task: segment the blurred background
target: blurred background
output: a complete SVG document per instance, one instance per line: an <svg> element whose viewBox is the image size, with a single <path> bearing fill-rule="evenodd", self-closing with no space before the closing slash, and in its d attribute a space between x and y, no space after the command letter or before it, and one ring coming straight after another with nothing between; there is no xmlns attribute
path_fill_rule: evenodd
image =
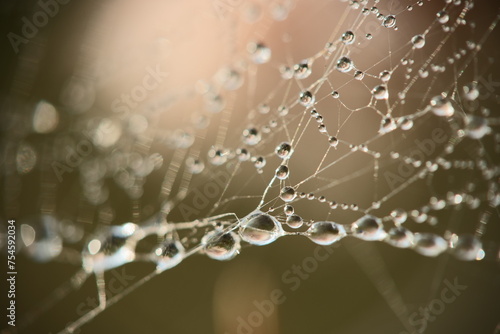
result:
<svg viewBox="0 0 500 334"><path fill-rule="evenodd" d="M297 130L304 132L289 164L292 185L314 174L318 167L339 161L322 176L306 182L299 190L365 209L393 190L386 173L399 173L388 152L412 153L417 141L431 138L433 129L441 129L452 139L454 122L430 115L417 119L411 131L388 133L373 141L389 108L396 117L414 114L443 91L457 91L474 80L482 86L477 104L454 106L467 114L499 117L498 30L491 25L499 16L498 2L476 2L466 17L467 23L450 32L434 21L445 1L394 1L384 2L215 0L205 1L22 1L2 2L2 75L1 86L2 172L2 252L7 218L18 223L17 328L8 327L2 316L2 333L56 333L96 306L96 287L92 278L63 298L64 287L81 265L81 251L90 237L104 226L143 222L165 208L165 201L180 194L188 194L173 208L167 217L171 222L194 221L212 214L232 212L241 218L256 208L280 161L273 149ZM431 197L473 188L480 202L477 207L455 206L432 212L438 224L407 222L410 230L447 236L452 233L475 233L484 212L490 213L482 240L486 255L485 261L462 262L446 253L432 259L385 243L346 238L326 250L302 236L282 238L264 247L244 245L235 260L220 262L196 255L147 282L81 328L78 333L398 333L500 333L500 273L497 259L500 230L498 208L490 205L485 197L488 185L477 171L450 169L406 186L398 195L385 201L373 214L386 217L395 207L410 211L424 206ZM251 127L259 128L264 139L250 154L267 158L261 172L251 163L237 164L235 158L219 166L210 163L210 153L214 144L233 152L243 146L242 132ZM317 85L316 106L330 132L342 141L332 154L324 135L302 118L303 108L295 103L300 91L327 76L329 84ZM109 297L117 295L155 269L153 263L136 262L105 272ZM480 142L468 139L457 145L452 159L465 160L486 156L493 173L499 168L498 136L490 135ZM362 216L355 210L332 210L317 201L302 200L293 207L306 220L332 220L345 225ZM64 248L47 262L47 248L30 251L20 225L32 226L36 236L50 235L53 228L64 240ZM209 204L193 208L197 193L221 173L232 175L225 191L209 198ZM362 81L329 68L339 49L352 59L356 68L366 73ZM394 68L388 87L390 104L372 99L371 89L380 83L379 72ZM312 74L304 80L285 80L284 66L292 67L304 59L311 61ZM251 43L263 43L273 52L269 63L252 63ZM356 37L352 47L338 46L329 59L324 44L337 41L349 29ZM370 141L369 149L383 154L379 160L366 153L338 159L349 151L349 144L360 145ZM282 203L277 200L280 186L270 188L265 209L276 206L275 215L284 220ZM463 10L465 1L446 4L450 27ZM426 31L426 48L412 49L410 39ZM443 290L459 285L455 300L443 303ZM446 67L417 75L418 68L427 63ZM383 18L395 14L398 26L384 27ZM198 240L205 230L194 229L186 237ZM192 159L203 161L202 173L196 174ZM146 240L138 245L140 250L150 250L154 241ZM287 116L277 115L280 105L290 106ZM437 146L433 157L444 150L445 143ZM481 46L465 51L469 42ZM331 98L332 89L340 94L340 99ZM2 311L8 305L2 291ZM361 8L368 8L366 20Z"/></svg>

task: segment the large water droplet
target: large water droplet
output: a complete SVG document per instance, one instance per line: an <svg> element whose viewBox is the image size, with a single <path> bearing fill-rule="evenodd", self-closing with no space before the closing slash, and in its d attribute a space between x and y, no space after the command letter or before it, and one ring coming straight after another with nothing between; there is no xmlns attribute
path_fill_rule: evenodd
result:
<svg viewBox="0 0 500 334"><path fill-rule="evenodd" d="M384 133L388 133L396 129L397 128L397 124L394 119L390 117L385 117L387 118L382 119L381 124L379 129L379 133L386 134Z"/></svg>
<svg viewBox="0 0 500 334"><path fill-rule="evenodd" d="M280 157L282 159L289 159L293 152L292 146L287 142L283 142L276 147L275 152L279 158Z"/></svg>
<svg viewBox="0 0 500 334"><path fill-rule="evenodd" d="M32 171L36 164L37 160L37 154L33 147L29 144L25 143L21 143L18 148L16 154L16 165L18 173L22 174L26 174Z"/></svg>
<svg viewBox="0 0 500 334"><path fill-rule="evenodd" d="M59 115L57 111L54 106L45 100L41 100L36 106L33 118L33 127L36 132L44 134L49 133L56 129L59 122Z"/></svg>
<svg viewBox="0 0 500 334"><path fill-rule="evenodd" d="M240 242L240 237L236 233L232 232L223 232L219 230L215 230L206 234L202 239L201 243L203 246L205 254L209 257L213 259L222 261L229 260L233 258L238 254L241 247Z"/></svg>
<svg viewBox="0 0 500 334"><path fill-rule="evenodd" d="M375 240L382 240L386 237L386 232L384 231L382 222L380 218L370 215L365 215L353 223L352 228L353 235L361 239L370 241Z"/></svg>
<svg viewBox="0 0 500 334"><path fill-rule="evenodd" d="M340 225L333 222L325 221L313 223L306 233L310 240L320 245L330 245L344 237L346 234L344 227Z"/></svg>
<svg viewBox="0 0 500 334"><path fill-rule="evenodd" d="M335 148L337 147L339 142L337 138L333 136L329 137L329 142L330 146L334 147Z"/></svg>
<svg viewBox="0 0 500 334"><path fill-rule="evenodd" d="M379 75L379 78L384 82L386 82L390 80L391 76L391 72L386 70L382 71Z"/></svg>
<svg viewBox="0 0 500 334"><path fill-rule="evenodd" d="M154 259L157 265L156 269L160 272L174 267L180 263L183 259L185 254L185 250L183 246L179 241L166 237L164 241L155 249L154 254Z"/></svg>
<svg viewBox="0 0 500 334"><path fill-rule="evenodd" d="M203 162L197 159L195 159L191 157L190 157L186 159L186 165L189 171L193 174L199 174L204 170L205 166Z"/></svg>
<svg viewBox="0 0 500 334"><path fill-rule="evenodd" d="M414 35L416 36L412 37L411 42L413 44L413 48L419 49L423 47L425 44L425 37L421 35Z"/></svg>
<svg viewBox="0 0 500 334"><path fill-rule="evenodd" d="M353 32L351 31L347 31L342 35L341 40L344 44L348 45L352 44L355 40L355 36Z"/></svg>
<svg viewBox="0 0 500 334"><path fill-rule="evenodd" d="M473 101L477 99L479 95L479 91L478 87L477 82L472 82L462 87L463 94L464 98L470 101Z"/></svg>
<svg viewBox="0 0 500 334"><path fill-rule="evenodd" d="M442 116L449 117L453 115L454 113L454 108L448 98L446 98L440 95L433 97L430 102L431 108L434 114L438 116Z"/></svg>
<svg viewBox="0 0 500 334"><path fill-rule="evenodd" d="M252 43L248 44L247 49L251 56L252 61L257 64L261 64L266 63L270 60L271 56L271 49L263 44L261 43Z"/></svg>
<svg viewBox="0 0 500 334"><path fill-rule="evenodd" d="M248 128L243 131L243 142L248 145L255 145L259 143L261 139L261 135L259 131L255 128Z"/></svg>
<svg viewBox="0 0 500 334"><path fill-rule="evenodd" d="M438 20L441 24L444 24L448 22L449 20L449 16L447 12L443 11L439 11L436 15Z"/></svg>
<svg viewBox="0 0 500 334"><path fill-rule="evenodd" d="M378 85L372 89L372 95L373 95L375 99L380 100L384 99L388 99L389 94L388 91L387 87L384 85Z"/></svg>
<svg viewBox="0 0 500 334"><path fill-rule="evenodd" d="M385 240L389 244L395 247L402 248L408 248L412 246L413 240L413 236L412 232L407 229L403 227L394 227L389 230L389 231L387 236Z"/></svg>
<svg viewBox="0 0 500 334"><path fill-rule="evenodd" d="M491 129L488 124L488 119L478 116L471 115L467 115L465 122L465 131L467 136L474 139L480 139L491 132Z"/></svg>
<svg viewBox="0 0 500 334"><path fill-rule="evenodd" d="M227 160L228 156L228 152L224 149L215 147L211 147L209 151L208 150L208 155L210 163L216 166L218 166L224 164Z"/></svg>
<svg viewBox="0 0 500 334"><path fill-rule="evenodd" d="M453 253L458 259L466 261L471 261L481 259L482 245L481 241L475 236L467 234L456 237L452 242Z"/></svg>
<svg viewBox="0 0 500 334"><path fill-rule="evenodd" d="M443 252L447 249L447 242L441 237L435 234L431 233L415 233L414 238L414 247L416 251L422 255L431 257L435 257Z"/></svg>
<svg viewBox="0 0 500 334"><path fill-rule="evenodd" d="M254 245L266 245L273 242L283 234L283 230L281 224L272 216L259 211L254 211L241 220L240 230L240 234L243 240Z"/></svg>
<svg viewBox="0 0 500 334"><path fill-rule="evenodd" d="M58 231L58 223L54 217L50 215L40 215L33 223L21 225L20 234L27 254L34 260L38 262L47 262L58 256L62 251L62 240L59 236Z"/></svg>
<svg viewBox="0 0 500 334"><path fill-rule="evenodd" d="M311 107L315 102L315 98L313 94L309 91L302 91L299 96L299 100L300 104L306 107Z"/></svg>
<svg viewBox="0 0 500 334"><path fill-rule="evenodd" d="M298 64L294 65L293 71L294 69L294 74L295 78L299 79L303 79L309 77L312 72L309 62L306 59Z"/></svg>
<svg viewBox="0 0 500 334"><path fill-rule="evenodd" d="M391 211L390 215L392 218L395 224L399 224L397 225L404 223L407 219L408 216L406 211L398 208Z"/></svg>
<svg viewBox="0 0 500 334"><path fill-rule="evenodd" d="M283 201L288 202L290 202L294 200L296 196L296 192L295 191L292 187L288 186L286 186L282 188L280 192L280 197Z"/></svg>
<svg viewBox="0 0 500 334"><path fill-rule="evenodd" d="M382 22L382 24L384 27L391 28L395 26L396 24L396 17L393 15L387 15Z"/></svg>
<svg viewBox="0 0 500 334"><path fill-rule="evenodd" d="M130 238L139 230L138 225L131 223L126 223L119 226L114 226L97 237L89 241L83 255L83 267L88 272L103 272L120 266L133 261L135 258L134 248L136 241Z"/></svg>
<svg viewBox="0 0 500 334"><path fill-rule="evenodd" d="M346 57L342 57L337 61L336 68L337 70L344 73L351 71L353 67L353 64L350 58Z"/></svg>
<svg viewBox="0 0 500 334"><path fill-rule="evenodd" d="M303 224L303 220L301 216L294 214L292 214L288 216L286 220L287 225L292 228L300 228Z"/></svg>
<svg viewBox="0 0 500 334"><path fill-rule="evenodd" d="M278 179L283 180L287 178L288 178L289 174L289 168L285 165L280 165L276 170L275 174Z"/></svg>
<svg viewBox="0 0 500 334"><path fill-rule="evenodd" d="M217 72L216 77L217 82L222 85L225 89L230 90L235 90L241 87L243 83L243 76L237 71L233 69L229 68L223 68Z"/></svg>

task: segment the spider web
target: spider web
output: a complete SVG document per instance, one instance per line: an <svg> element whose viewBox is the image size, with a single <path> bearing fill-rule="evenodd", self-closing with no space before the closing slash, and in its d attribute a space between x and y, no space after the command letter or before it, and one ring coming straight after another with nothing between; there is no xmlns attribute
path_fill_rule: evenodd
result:
<svg viewBox="0 0 500 334"><path fill-rule="evenodd" d="M499 258L498 231L500 194L498 188L498 155L500 148L496 54L492 41L499 18L497 6L464 1L399 3L362 1L309 3L303 2L213 2L209 19L202 22L222 35L222 42L191 49L182 39L212 33L184 31L152 21L151 28L127 39L113 39L121 19L112 3L102 5L93 16L72 73L53 100L20 84L31 71L28 53L42 58L46 46L27 44L7 105L8 137L4 146L6 217L16 217L20 223L18 246L26 257L52 267L59 261L72 268L55 268L65 282L27 311L23 327L35 326L70 294L84 294L93 289L98 302L74 319L65 319L61 333L75 332L115 304L127 304L126 296L158 276L168 276L201 254L216 260L228 260L265 245L290 239L291 246L307 238L319 245L340 245L346 249L381 296L395 320L390 331L422 332L423 327L411 322L411 312L416 308L407 289L397 285L412 281L388 270L385 261L403 248L438 261L427 284L428 302L438 295L448 258L495 265ZM106 293L114 274L123 266L139 273L116 294ZM140 12L149 15L164 6L157 4ZM36 199L25 193L36 187ZM158 86L150 90L151 78L158 81ZM458 262L456 271L464 270L465 262ZM14 188L22 195L10 196ZM132 5L123 12L139 9Z"/></svg>

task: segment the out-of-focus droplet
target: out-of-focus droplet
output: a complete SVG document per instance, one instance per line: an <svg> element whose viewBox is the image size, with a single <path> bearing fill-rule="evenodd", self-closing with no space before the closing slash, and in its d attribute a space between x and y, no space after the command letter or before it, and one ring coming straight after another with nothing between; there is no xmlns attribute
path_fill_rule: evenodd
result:
<svg viewBox="0 0 500 334"><path fill-rule="evenodd" d="M32 171L36 164L37 160L37 154L33 147L29 144L25 143L21 143L17 149L16 160L17 170L19 174L26 174Z"/></svg>
<svg viewBox="0 0 500 334"><path fill-rule="evenodd" d="M33 119L33 128L35 132L43 134L52 132L57 128L59 121L59 114L55 107L51 104L44 100L38 102L35 108Z"/></svg>

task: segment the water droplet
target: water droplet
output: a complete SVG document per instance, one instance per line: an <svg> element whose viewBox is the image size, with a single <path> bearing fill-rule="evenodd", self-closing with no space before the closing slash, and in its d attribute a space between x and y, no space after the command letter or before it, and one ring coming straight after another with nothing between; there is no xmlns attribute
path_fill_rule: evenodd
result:
<svg viewBox="0 0 500 334"><path fill-rule="evenodd" d="M440 116L451 117L454 113L454 108L448 98L443 97L442 95L438 95L438 96L433 97L430 102L431 108L435 115Z"/></svg>
<svg viewBox="0 0 500 334"><path fill-rule="evenodd" d="M190 157L186 159L186 165L191 173L194 174L199 174L203 171L205 166L203 162L197 159L195 159L191 157Z"/></svg>
<svg viewBox="0 0 500 334"><path fill-rule="evenodd" d="M205 104L205 109L210 112L214 113L218 113L222 111L224 109L225 105L225 101L221 95L209 93L205 96L204 100Z"/></svg>
<svg viewBox="0 0 500 334"><path fill-rule="evenodd" d="M212 165L218 166L224 164L227 160L228 156L228 152L224 149L215 147L211 147L208 153L209 160Z"/></svg>
<svg viewBox="0 0 500 334"><path fill-rule="evenodd" d="M225 89L230 90L236 90L242 86L243 82L243 76L237 71L233 69L229 68L221 68L217 73L215 77L218 83L222 85Z"/></svg>
<svg viewBox="0 0 500 334"><path fill-rule="evenodd" d="M293 152L292 146L287 142L283 142L276 147L275 151L276 155L282 159L289 159Z"/></svg>
<svg viewBox="0 0 500 334"><path fill-rule="evenodd" d="M254 161L254 166L259 169L264 168L267 162L265 158L261 156L258 157L254 158L253 163Z"/></svg>
<svg viewBox="0 0 500 334"><path fill-rule="evenodd" d="M388 99L389 94L386 86L384 85L377 85L377 86L373 88L371 92L375 99L380 100L384 99Z"/></svg>
<svg viewBox="0 0 500 334"><path fill-rule="evenodd" d="M336 99L340 98L339 97L339 92L337 91L332 91L331 96Z"/></svg>
<svg viewBox="0 0 500 334"><path fill-rule="evenodd" d="M261 135L259 131L255 128L248 128L243 131L243 142L248 145L255 145L259 143L261 139Z"/></svg>
<svg viewBox="0 0 500 334"><path fill-rule="evenodd" d="M308 60L304 60L298 64L294 65L294 74L295 78L299 79L303 79L309 77L312 72L310 65Z"/></svg>
<svg viewBox="0 0 500 334"><path fill-rule="evenodd" d="M303 220L301 216L294 214L292 214L287 217L286 222L289 227L296 229L296 228L300 228L303 224Z"/></svg>
<svg viewBox="0 0 500 334"><path fill-rule="evenodd" d="M294 207L291 205L285 205L284 207L284 211L285 215L289 216L293 214L294 212Z"/></svg>
<svg viewBox="0 0 500 334"><path fill-rule="evenodd" d="M281 66L280 66L279 70L282 78L286 80L291 79L294 75L294 69L288 66L283 65Z"/></svg>
<svg viewBox="0 0 500 334"><path fill-rule="evenodd" d="M34 131L42 134L49 133L56 129L59 122L59 115L57 111L54 106L45 100L40 100L35 108L33 119L33 127Z"/></svg>
<svg viewBox="0 0 500 334"><path fill-rule="evenodd" d="M271 14L274 20L277 21L282 21L286 19L288 17L290 9L288 4L274 3L273 2L271 9Z"/></svg>
<svg viewBox="0 0 500 334"><path fill-rule="evenodd" d="M156 262L157 268L156 266L157 271L161 272L168 269L172 268L178 265L183 259L185 254L185 250L182 244L178 241L165 236L164 241L155 249L154 254L154 261Z"/></svg>
<svg viewBox="0 0 500 334"><path fill-rule="evenodd" d="M92 138L94 145L104 148L109 148L116 144L122 135L122 125L118 120L114 119L106 118L102 118L99 122L92 130Z"/></svg>
<svg viewBox="0 0 500 334"><path fill-rule="evenodd" d="M292 201L294 200L296 196L296 192L295 191L292 187L288 186L286 186L282 188L280 192L280 197L283 201L288 202Z"/></svg>
<svg viewBox="0 0 500 334"><path fill-rule="evenodd" d="M352 230L355 236L361 239L370 241L375 240L381 240L385 238L386 232L384 231L382 221L377 217L370 215L365 215L354 222L352 226Z"/></svg>
<svg viewBox="0 0 500 334"><path fill-rule="evenodd" d="M126 223L118 226L113 226L97 237L89 241L83 255L83 267L88 272L103 272L120 266L133 261L135 258L135 253L133 249L133 243L130 241L132 236L140 229L136 224L130 223Z"/></svg>
<svg viewBox="0 0 500 334"><path fill-rule="evenodd" d="M477 82L472 82L462 87L463 94L464 98L470 101L473 101L477 99L479 95L479 91L478 87Z"/></svg>
<svg viewBox="0 0 500 334"><path fill-rule="evenodd" d="M52 260L56 257L61 254L63 246L62 240L58 233L58 222L53 216L45 214L38 217L33 221L28 224L22 224L20 230L21 239L25 247L25 251L34 261L41 262L47 262Z"/></svg>
<svg viewBox="0 0 500 334"><path fill-rule="evenodd" d="M311 92L309 91L302 91L299 96L299 100L300 104L306 107L311 107L315 102L315 98Z"/></svg>
<svg viewBox="0 0 500 334"><path fill-rule="evenodd" d="M203 246L205 254L209 257L213 259L222 261L229 260L233 258L238 254L241 247L240 242L240 237L236 233L232 232L223 232L219 230L215 230L206 234L202 239L201 242Z"/></svg>
<svg viewBox="0 0 500 334"><path fill-rule="evenodd" d="M270 109L269 105L264 103L263 104L259 104L259 106L257 108L259 112L259 113L264 114L265 114L269 113Z"/></svg>
<svg viewBox="0 0 500 334"><path fill-rule="evenodd" d="M354 78L357 80L362 80L364 77L364 73L360 71L356 71L354 74Z"/></svg>
<svg viewBox="0 0 500 334"><path fill-rule="evenodd" d="M333 136L329 137L329 142L330 146L335 147L333 148L337 147L339 142L337 138Z"/></svg>
<svg viewBox="0 0 500 334"><path fill-rule="evenodd" d="M474 139L481 139L486 135L491 133L491 129L488 124L488 119L478 116L471 115L467 115L465 119L465 131L467 136Z"/></svg>
<svg viewBox="0 0 500 334"><path fill-rule="evenodd" d="M398 124L401 128L401 129L406 131L411 129L412 128L414 124L412 120L404 117L399 119L398 120Z"/></svg>
<svg viewBox="0 0 500 334"><path fill-rule="evenodd" d="M273 242L283 234L283 230L281 224L272 216L259 211L254 211L241 220L240 233L243 240L251 244L260 246L262 245L266 245Z"/></svg>
<svg viewBox="0 0 500 334"><path fill-rule="evenodd" d="M286 106L282 105L278 107L277 111L279 116L284 116L288 115L289 111L289 110Z"/></svg>
<svg viewBox="0 0 500 334"><path fill-rule="evenodd" d="M441 237L435 234L429 233L415 233L414 238L414 247L416 251L422 255L431 257L435 257L443 252L447 249L447 242Z"/></svg>
<svg viewBox="0 0 500 334"><path fill-rule="evenodd" d="M413 44L413 48L419 49L423 47L425 44L425 37L421 35L414 35L416 36L412 37L411 42Z"/></svg>
<svg viewBox="0 0 500 334"><path fill-rule="evenodd" d="M275 174L278 179L283 180L289 177L289 168L285 165L280 165L276 170Z"/></svg>
<svg viewBox="0 0 500 334"><path fill-rule="evenodd" d="M408 248L412 246L413 240L413 233L407 229L399 226L400 227L394 227L389 230L386 240L387 243L395 247L402 248Z"/></svg>
<svg viewBox="0 0 500 334"><path fill-rule="evenodd" d="M37 154L33 147L29 144L25 143L21 143L17 149L16 158L16 164L17 170L19 174L26 174L32 171L36 164L37 160Z"/></svg>
<svg viewBox="0 0 500 334"><path fill-rule="evenodd" d="M457 237L452 241L453 253L458 259L466 261L470 261L477 260L482 249L482 244L480 240L475 236L466 234Z"/></svg>
<svg viewBox="0 0 500 334"><path fill-rule="evenodd" d="M311 226L306 233L310 240L317 244L322 245L330 245L344 237L346 234L344 227L338 224L332 222L326 221L321 221L313 224Z"/></svg>
<svg viewBox="0 0 500 334"><path fill-rule="evenodd" d="M351 31L347 31L342 35L341 40L344 44L348 45L352 44L355 40L355 36L353 32Z"/></svg>
<svg viewBox="0 0 500 334"><path fill-rule="evenodd" d="M373 37L374 36L370 33L367 33L365 36L367 40L371 40Z"/></svg>
<svg viewBox="0 0 500 334"><path fill-rule="evenodd" d="M271 56L271 49L263 44L264 43L249 43L247 47L247 49L251 56L252 61L257 64L261 64L266 63L270 60Z"/></svg>
<svg viewBox="0 0 500 334"><path fill-rule="evenodd" d="M337 70L344 73L351 71L353 67L353 64L350 58L346 57L342 57L337 61L336 68Z"/></svg>
<svg viewBox="0 0 500 334"><path fill-rule="evenodd" d="M397 125L393 118L389 117L385 117L381 122L381 125L379 131L380 134L388 133L396 129L397 127Z"/></svg>
<svg viewBox="0 0 500 334"><path fill-rule="evenodd" d="M395 224L399 225L400 224L404 223L407 219L408 216L406 211L398 208L391 211L390 215L392 218Z"/></svg>
<svg viewBox="0 0 500 334"><path fill-rule="evenodd" d="M382 22L382 25L387 28L391 28L395 26L396 24L396 17L393 15L387 15Z"/></svg>
<svg viewBox="0 0 500 334"><path fill-rule="evenodd" d="M439 11L436 15L439 22L439 23L444 24L448 22L449 20L449 16L447 12L443 11Z"/></svg>
<svg viewBox="0 0 500 334"><path fill-rule="evenodd" d="M240 148L236 150L236 154L238 158L238 160L242 162L247 161L251 158L250 154L247 149L243 148Z"/></svg>

